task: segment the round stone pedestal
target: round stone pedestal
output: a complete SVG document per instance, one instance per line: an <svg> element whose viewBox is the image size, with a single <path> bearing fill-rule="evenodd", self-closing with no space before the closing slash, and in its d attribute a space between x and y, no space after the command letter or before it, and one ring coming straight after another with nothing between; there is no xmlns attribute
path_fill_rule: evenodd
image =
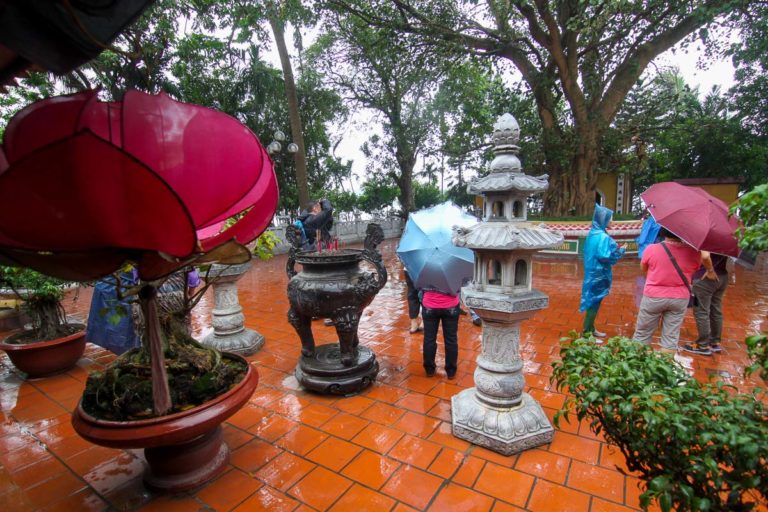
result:
<svg viewBox="0 0 768 512"><path fill-rule="evenodd" d="M554 435L554 430L540 405L528 393L522 393L519 406L512 408L501 408L489 407L478 400L475 388L469 388L452 397L452 429L455 436L504 455L510 455L551 442Z"/></svg>
<svg viewBox="0 0 768 512"><path fill-rule="evenodd" d="M264 336L253 330L244 327L244 318L238 297L237 282L240 278L251 266L251 262L243 264L226 266L214 264L209 276L211 279L215 279L213 286L214 293L213 324L214 332L205 337L201 342L205 345L223 351L248 356L258 351L264 345Z"/></svg>
<svg viewBox="0 0 768 512"><path fill-rule="evenodd" d="M351 366L346 366L341 363L341 351L338 343L319 345L315 350L314 357L301 356L295 371L296 378L304 388L324 394L343 395L350 395L358 393L373 383L379 370L379 366L374 352L369 348L358 345L356 358Z"/></svg>

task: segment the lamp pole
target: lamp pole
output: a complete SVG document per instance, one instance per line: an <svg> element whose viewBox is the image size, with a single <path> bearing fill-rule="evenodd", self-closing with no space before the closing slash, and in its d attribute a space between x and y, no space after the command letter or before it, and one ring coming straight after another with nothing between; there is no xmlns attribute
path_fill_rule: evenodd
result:
<svg viewBox="0 0 768 512"><path fill-rule="evenodd" d="M297 144L293 142L289 142L284 149L283 144L287 139L285 133L278 129L273 134L273 141L266 147L267 151L273 159L279 160L280 170L281 173L284 177L284 162L285 152L286 152L293 156L297 153L299 148ZM299 210L300 210L303 205L299 205Z"/></svg>

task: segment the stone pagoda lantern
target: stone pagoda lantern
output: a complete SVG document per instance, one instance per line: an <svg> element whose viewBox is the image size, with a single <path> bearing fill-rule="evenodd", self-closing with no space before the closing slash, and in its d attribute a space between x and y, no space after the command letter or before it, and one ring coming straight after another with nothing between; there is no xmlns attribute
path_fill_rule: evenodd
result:
<svg viewBox="0 0 768 512"><path fill-rule="evenodd" d="M551 442L554 431L540 405L524 389L523 361L520 356L520 323L548 306L548 296L532 287L532 256L536 251L557 246L564 240L561 234L551 232L527 221L527 197L548 188L547 175L535 177L524 174L518 157L519 125L513 116L508 113L500 117L494 127L493 138L495 157L490 165L490 174L469 184L468 192L484 196L483 221L469 228L455 228L453 239L455 245L472 249L475 254L474 281L461 289L463 302L481 317L483 326L482 349L474 376L475 386L452 397L452 427L455 436L503 454L508 455Z"/></svg>

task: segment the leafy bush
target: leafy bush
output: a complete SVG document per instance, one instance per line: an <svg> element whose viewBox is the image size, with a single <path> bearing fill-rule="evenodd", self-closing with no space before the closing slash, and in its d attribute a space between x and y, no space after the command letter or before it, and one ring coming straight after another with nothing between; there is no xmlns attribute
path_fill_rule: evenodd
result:
<svg viewBox="0 0 768 512"><path fill-rule="evenodd" d="M282 242L279 237L269 230L265 230L256 240L252 251L260 260L264 261L268 260L274 256L274 248Z"/></svg>
<svg viewBox="0 0 768 512"><path fill-rule="evenodd" d="M738 202L731 207L731 214L738 214L744 226L737 231L740 240L740 246L744 249L754 252L768 251L768 183L758 186L741 197Z"/></svg>
<svg viewBox="0 0 768 512"><path fill-rule="evenodd" d="M739 244L742 249L753 252L768 251L768 184L762 184L742 196L737 203L731 207L731 214L738 213L743 225L737 232L740 239ZM746 338L748 355L754 363L745 370L749 374L759 369L763 379L768 380L768 334L762 333Z"/></svg>
<svg viewBox="0 0 768 512"><path fill-rule="evenodd" d="M619 448L624 455L629 469L638 472L647 485L641 497L641 505L646 509L654 499L664 511L676 510L743 511L752 509L756 500L768 498L768 416L764 405L756 395L738 394L721 383L703 385L691 378L666 354L658 354L647 346L622 337L613 338L603 347L575 335L573 340L564 339L561 348L561 361L555 363L553 379L559 389L573 393L555 417L555 424L574 410L579 420L589 417L592 431L603 434L607 442Z"/></svg>

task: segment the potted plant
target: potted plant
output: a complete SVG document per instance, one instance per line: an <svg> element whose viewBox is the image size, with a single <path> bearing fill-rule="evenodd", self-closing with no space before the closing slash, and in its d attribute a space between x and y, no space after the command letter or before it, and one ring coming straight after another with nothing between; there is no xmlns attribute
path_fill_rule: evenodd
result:
<svg viewBox="0 0 768 512"><path fill-rule="evenodd" d="M77 323L69 324L61 302L67 282L49 277L29 269L4 266L0 266L0 288L10 289L22 303L22 310L32 322L32 329L13 334L0 342L0 348L6 352L13 364L31 378L42 377L64 371L74 366L84 352L85 344L85 325Z"/></svg>
<svg viewBox="0 0 768 512"><path fill-rule="evenodd" d="M736 393L721 383L702 384L688 376L669 354L659 354L646 345L621 337L612 338L605 346L597 346L592 339L577 338L573 332L573 339L563 341L560 352L562 360L555 363L553 378L560 390L567 390L571 395L555 417L555 424L574 411L579 420L589 418L591 430L603 435L608 443L618 447L625 457L628 470L637 472L647 486L639 499L644 510L655 500L663 511L745 511L754 509L757 501L768 499L768 412L761 396Z"/></svg>
<svg viewBox="0 0 768 512"><path fill-rule="evenodd" d="M158 309L158 289L175 273L191 265L246 263L252 257L245 245L260 235L271 221L278 199L276 180L271 160L254 134L236 120L212 109L177 102L164 94L151 95L129 90L120 102L102 103L94 91L42 100L25 108L8 123L0 153L0 261L12 261L63 280L88 281L113 273L131 261L140 279L136 285L122 286L125 295L135 297L145 318L141 347L122 355L103 371L89 377L83 398L73 414L73 427L84 438L98 444L118 448L144 448L148 466L144 481L154 488L178 491L198 486L225 470L229 451L222 439L220 423L239 409L253 393L259 379L255 368L242 358L204 347L170 323ZM238 219L231 225L224 222L233 217Z"/></svg>

